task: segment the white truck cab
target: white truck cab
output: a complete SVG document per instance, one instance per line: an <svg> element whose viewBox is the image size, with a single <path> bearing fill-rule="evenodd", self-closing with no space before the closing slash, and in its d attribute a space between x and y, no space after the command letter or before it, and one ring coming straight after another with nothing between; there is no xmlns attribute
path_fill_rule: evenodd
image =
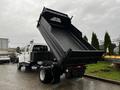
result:
<svg viewBox="0 0 120 90"><path fill-rule="evenodd" d="M24 52L23 52L18 56L19 58L18 69L21 69L22 65L23 66L31 68L31 66L33 66L39 64L37 63L46 59L46 56L48 52L48 46L44 44L37 43L33 43L24 47Z"/></svg>

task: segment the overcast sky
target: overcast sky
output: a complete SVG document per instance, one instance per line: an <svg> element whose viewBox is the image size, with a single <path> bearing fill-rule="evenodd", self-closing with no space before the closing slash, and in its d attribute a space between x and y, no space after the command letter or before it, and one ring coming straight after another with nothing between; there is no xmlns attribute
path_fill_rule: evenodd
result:
<svg viewBox="0 0 120 90"><path fill-rule="evenodd" d="M120 37L120 0L0 0L0 38L9 38L9 43L10 47L18 47L16 46L26 45L31 40L35 40L36 42L40 42L44 43L44 40L39 32L36 27L37 21L42 10L44 6L55 10L60 11L69 15L70 17L73 16L72 23L85 35L90 39L91 37L91 33L94 32L97 34L98 38L98 39L102 40L104 38L104 34L107 30L110 35L112 39Z"/></svg>

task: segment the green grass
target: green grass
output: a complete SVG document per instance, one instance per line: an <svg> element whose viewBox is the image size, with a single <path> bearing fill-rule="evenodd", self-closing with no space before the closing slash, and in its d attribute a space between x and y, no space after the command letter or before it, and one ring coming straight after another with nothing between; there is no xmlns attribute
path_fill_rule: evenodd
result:
<svg viewBox="0 0 120 90"><path fill-rule="evenodd" d="M116 80L120 81L120 70L116 69L112 67L111 68L111 63L105 62L99 62L96 64L91 64L87 65L86 74L90 75L94 75L95 76L104 78L109 79Z"/></svg>

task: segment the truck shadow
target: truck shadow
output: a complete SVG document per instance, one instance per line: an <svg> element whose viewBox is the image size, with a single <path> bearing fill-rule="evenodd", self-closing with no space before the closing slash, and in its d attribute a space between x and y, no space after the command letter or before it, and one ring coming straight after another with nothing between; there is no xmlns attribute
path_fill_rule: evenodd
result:
<svg viewBox="0 0 120 90"><path fill-rule="evenodd" d="M62 76L61 77L61 82L57 84L52 86L53 88L53 90L83 90L83 85L84 81L83 78L71 79L66 79L64 75Z"/></svg>

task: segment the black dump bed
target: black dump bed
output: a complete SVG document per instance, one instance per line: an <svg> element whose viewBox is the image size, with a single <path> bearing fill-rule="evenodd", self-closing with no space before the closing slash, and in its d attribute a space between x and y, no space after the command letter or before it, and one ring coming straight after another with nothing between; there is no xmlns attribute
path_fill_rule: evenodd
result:
<svg viewBox="0 0 120 90"><path fill-rule="evenodd" d="M55 11L47 8L44 8L43 11L40 16L37 27L43 36L50 48L52 52L60 64L64 64L68 65L75 64L82 64L95 63L99 60L100 60L102 55L104 52L99 50L99 51L97 50L86 41L82 38L82 33L76 28L71 24L71 20L68 16L68 15L58 12Z"/></svg>

